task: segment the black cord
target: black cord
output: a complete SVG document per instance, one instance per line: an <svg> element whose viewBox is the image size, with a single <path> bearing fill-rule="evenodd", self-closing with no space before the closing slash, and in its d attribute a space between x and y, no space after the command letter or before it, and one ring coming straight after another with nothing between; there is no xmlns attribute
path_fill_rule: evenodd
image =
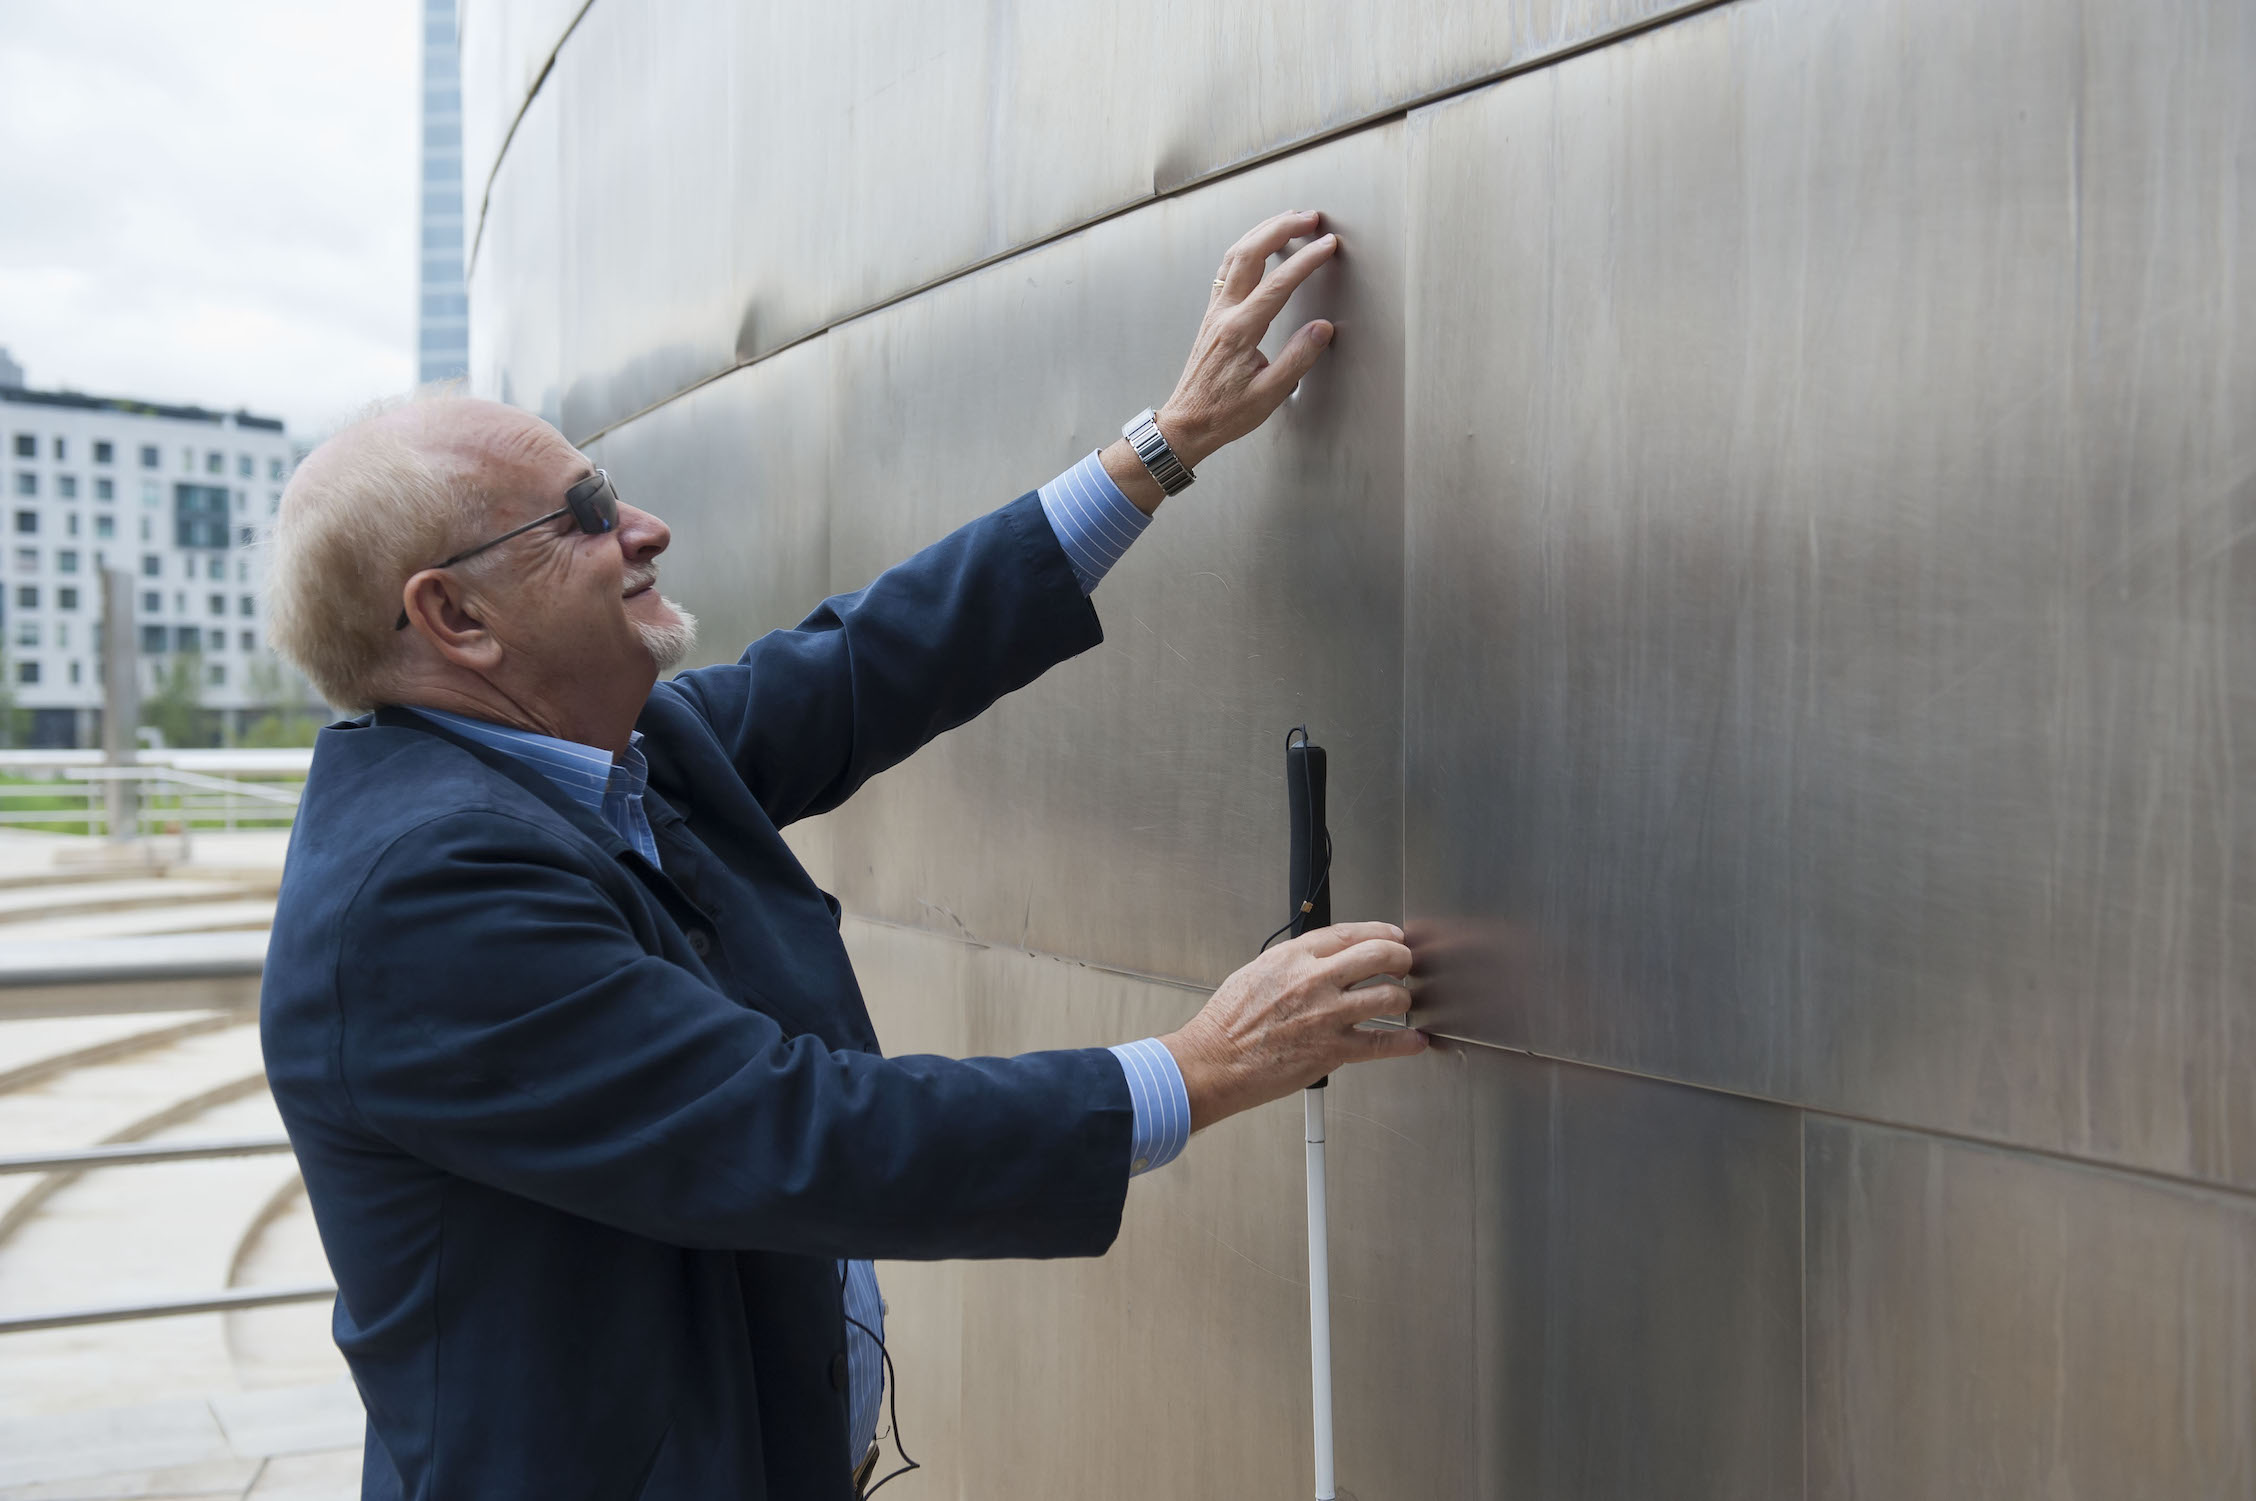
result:
<svg viewBox="0 0 2256 1501"><path fill-rule="evenodd" d="M879 1350L884 1375L891 1435L902 1465L872 1484L860 1494L865 1500L890 1480L922 1467L906 1451L900 1437L897 1408L898 1398L898 1384L889 1350L882 1338L850 1314L843 1314L845 1322L863 1333ZM840 1287L843 1294L847 1278L846 1268L842 1265L840 1272Z"/></svg>

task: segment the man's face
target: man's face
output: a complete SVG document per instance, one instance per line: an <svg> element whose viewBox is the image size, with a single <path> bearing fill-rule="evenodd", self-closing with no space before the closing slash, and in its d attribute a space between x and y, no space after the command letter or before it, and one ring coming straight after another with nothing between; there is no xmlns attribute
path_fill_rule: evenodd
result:
<svg viewBox="0 0 2256 1501"><path fill-rule="evenodd" d="M534 528L464 565L483 604L484 622L524 672L545 683L640 681L645 690L657 673L678 664L693 639L694 621L656 590L656 558L670 544L670 531L660 519L621 500L616 526L606 534L585 534L569 514ZM594 471L590 462L544 422L496 407L473 439L481 489L497 498L474 537L497 535L562 506L565 490Z"/></svg>

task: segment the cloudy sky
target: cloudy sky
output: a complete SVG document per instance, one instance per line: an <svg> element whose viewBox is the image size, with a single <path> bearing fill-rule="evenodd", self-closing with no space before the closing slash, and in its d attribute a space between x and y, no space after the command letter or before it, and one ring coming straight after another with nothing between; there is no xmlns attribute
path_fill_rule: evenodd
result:
<svg viewBox="0 0 2256 1501"><path fill-rule="evenodd" d="M281 415L294 433L311 437L369 398L405 388L413 379L419 16L414 0L5 0L0 5L0 338L34 385Z"/></svg>

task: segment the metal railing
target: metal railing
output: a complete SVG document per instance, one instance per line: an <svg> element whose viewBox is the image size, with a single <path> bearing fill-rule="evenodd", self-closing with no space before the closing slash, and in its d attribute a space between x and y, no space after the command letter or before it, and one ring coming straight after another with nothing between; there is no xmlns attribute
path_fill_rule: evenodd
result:
<svg viewBox="0 0 2256 1501"><path fill-rule="evenodd" d="M134 835L184 836L197 832L230 832L246 829L286 830L293 820L303 787L303 776L276 775L258 780L225 776L168 765L52 764L30 767L21 763L0 767L0 774L15 773L21 780L0 781L0 826L99 836L111 833L104 785L124 781L138 788Z"/></svg>
<svg viewBox="0 0 2256 1501"><path fill-rule="evenodd" d="M98 1324L240 1310L325 1299L335 1296L334 1284L309 1284L297 1286L233 1289L182 1298L56 1310L0 1318L0 1335ZM0 1174L63 1172L76 1173L103 1167L287 1153L291 1150L287 1138L254 1138L245 1140L153 1146L125 1145L46 1154L0 1158Z"/></svg>

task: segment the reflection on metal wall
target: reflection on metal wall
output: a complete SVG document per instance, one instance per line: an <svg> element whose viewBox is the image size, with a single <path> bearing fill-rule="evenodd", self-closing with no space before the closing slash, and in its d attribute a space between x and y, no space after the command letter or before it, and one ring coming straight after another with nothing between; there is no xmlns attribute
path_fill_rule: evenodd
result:
<svg viewBox="0 0 2256 1501"><path fill-rule="evenodd" d="M1429 967L1423 1019L1460 1040L1413 1063L1341 1076L1332 1137L1341 1480L1357 1497L2256 1496L2256 943L2256 797L2242 801L2239 749L2255 742L2256 328L2241 263L2256 234L2256 6L2233 0L1800 0L1051 5L465 0L463 21L475 383L557 420L677 530L668 586L703 617L714 656L1096 448L1173 379L1221 248L1268 211L1323 206L1349 247L1285 315L1336 319L1336 350L1265 431L1213 460L1097 595L1109 642L931 749L795 841L856 917L847 928L889 1047L971 1053L1117 1040L1177 1025L1274 922L1283 862L1279 737L1305 718L1332 749L1340 915L1407 916ZM911 1497L1307 1493L1298 1112L1287 1106L1222 1126L1133 1192L1121 1245L1103 1262L894 1270ZM1164 69L1122 39L1172 36Z"/></svg>

